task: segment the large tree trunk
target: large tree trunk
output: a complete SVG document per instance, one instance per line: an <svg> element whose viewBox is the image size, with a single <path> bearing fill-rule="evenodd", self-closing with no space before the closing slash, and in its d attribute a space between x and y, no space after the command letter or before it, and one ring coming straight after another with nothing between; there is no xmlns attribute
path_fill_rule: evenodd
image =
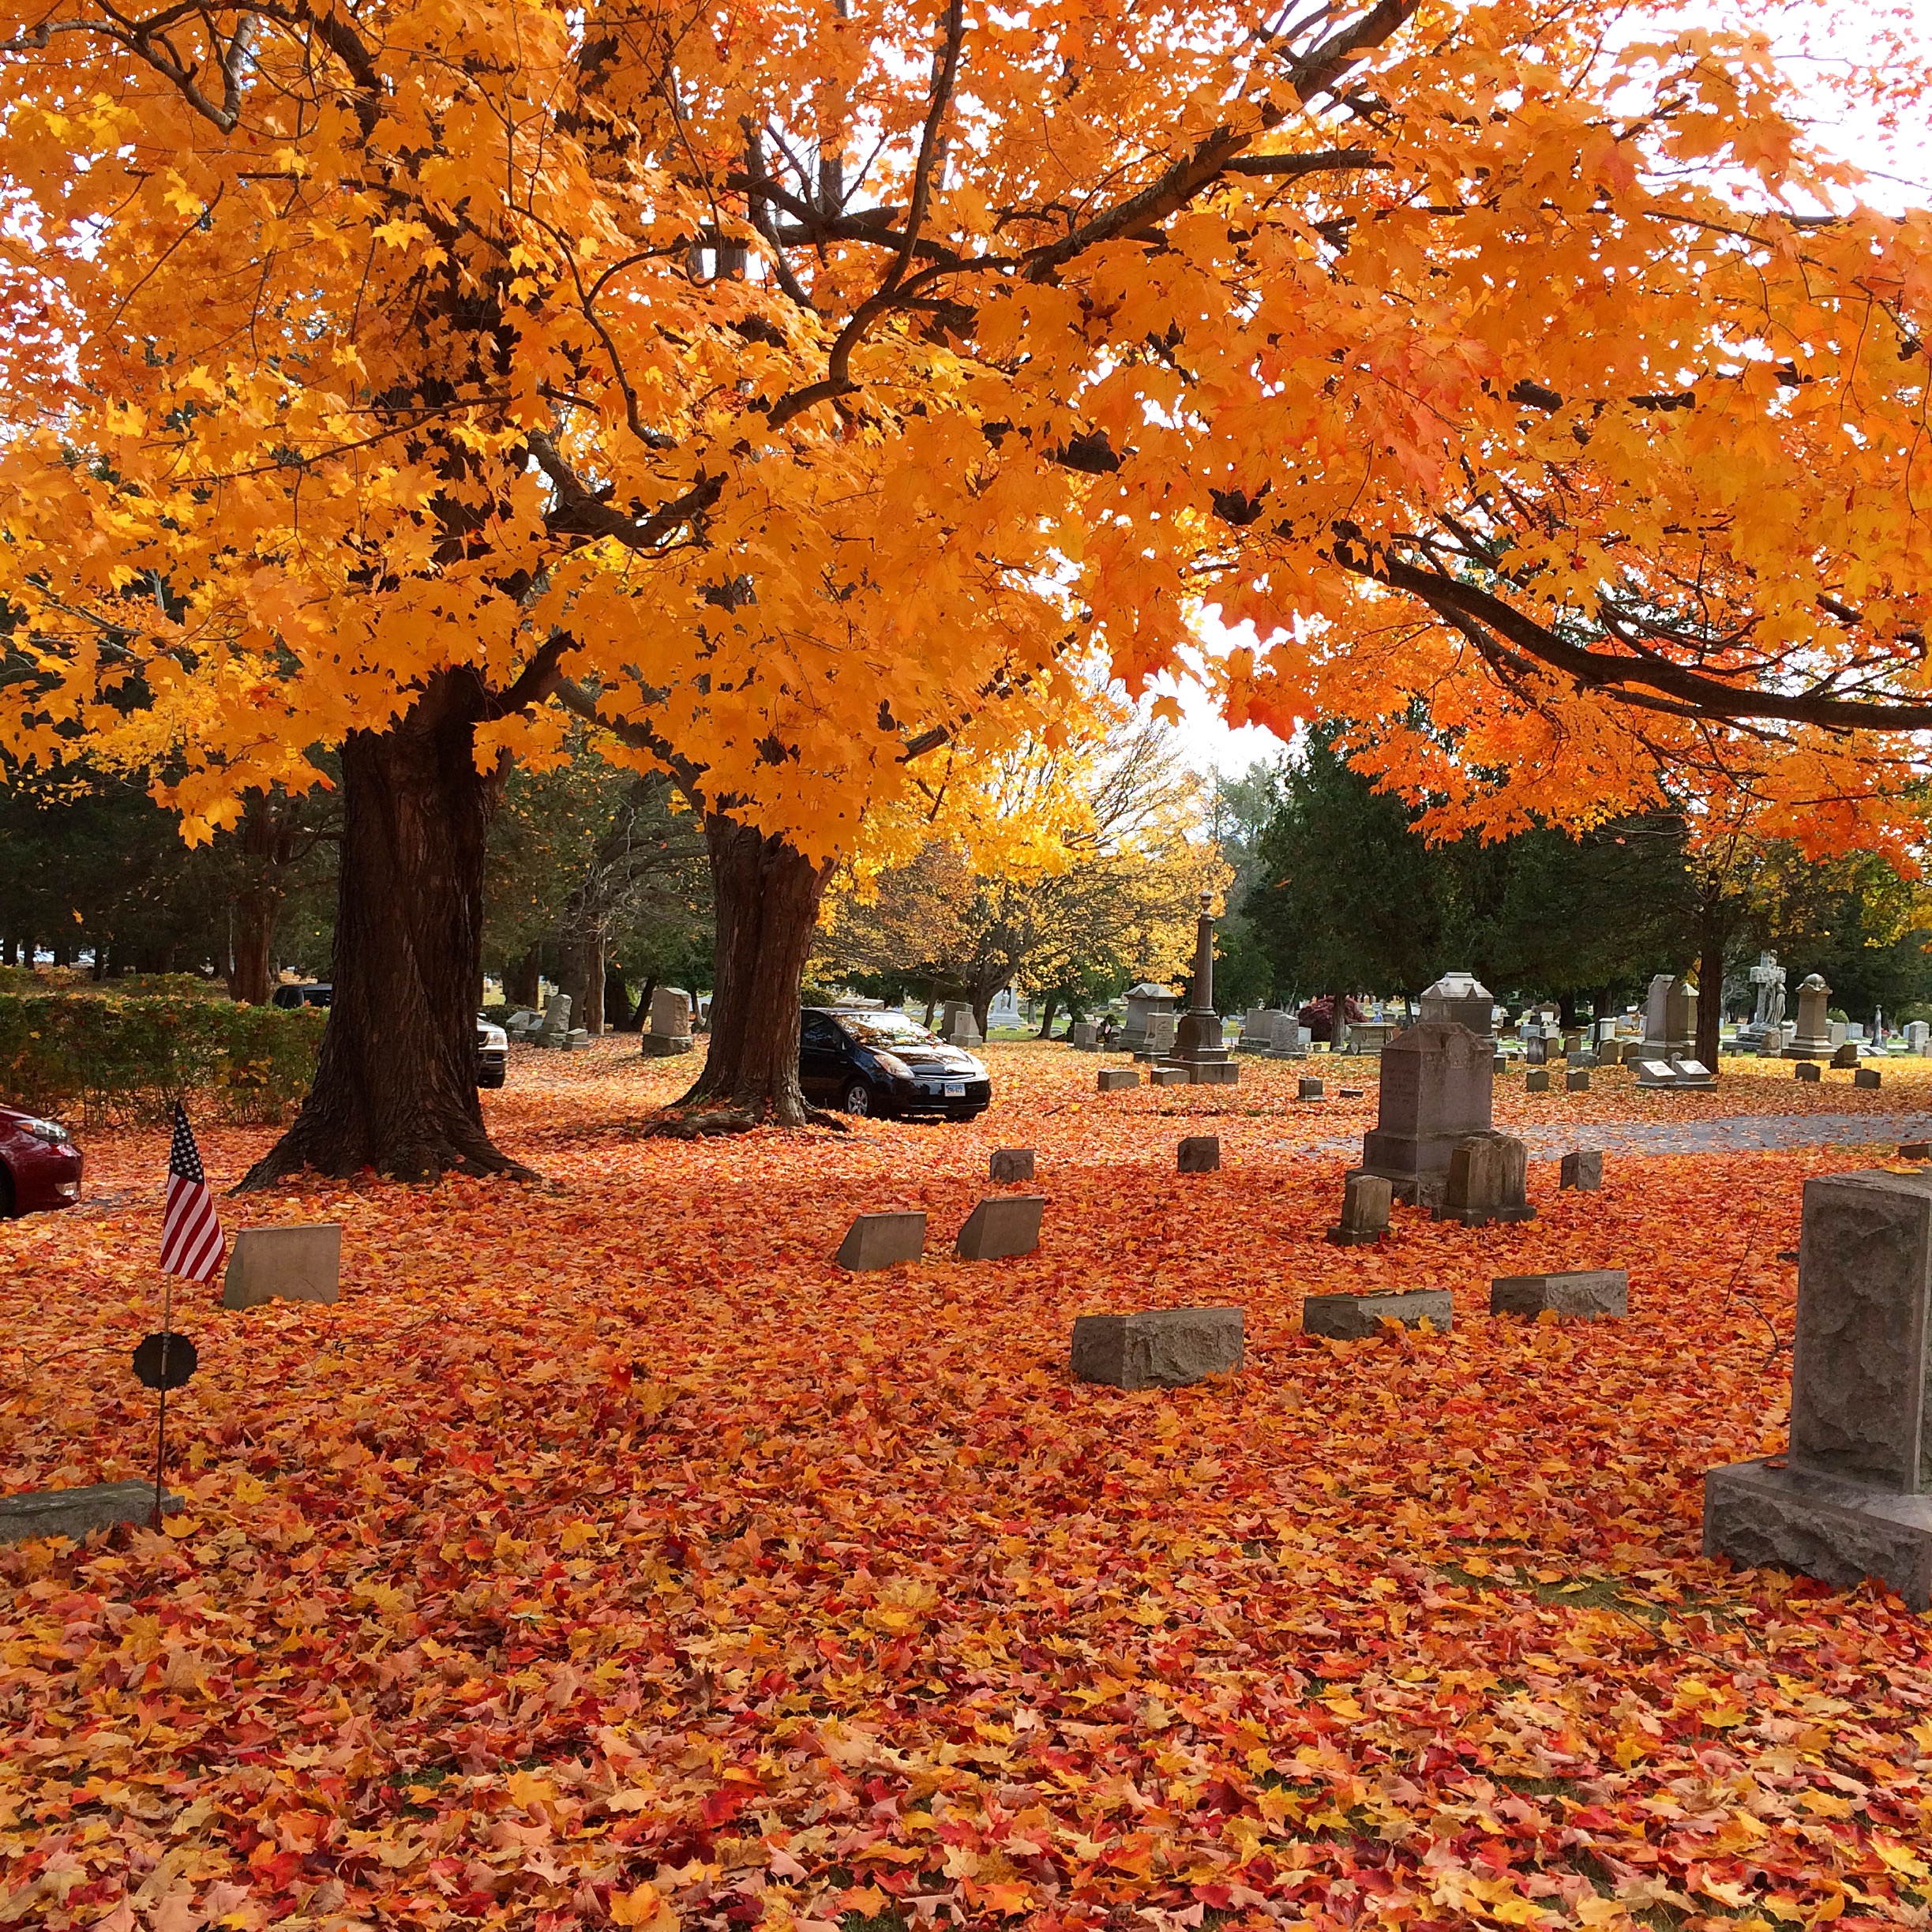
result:
<svg viewBox="0 0 1932 1932"><path fill-rule="evenodd" d="M595 1037L604 1032L604 940L601 930L568 928L561 941L561 965L559 989L571 998L572 1026L583 1027Z"/></svg>
<svg viewBox="0 0 1932 1932"><path fill-rule="evenodd" d="M768 837L714 811L704 821L715 906L715 976L707 1064L683 1105L719 1111L719 1124L803 1125L811 1117L799 1084L800 987L831 865L814 862L779 838Z"/></svg>
<svg viewBox="0 0 1932 1932"><path fill-rule="evenodd" d="M231 998L238 1002L264 1005L271 998L272 941L281 901L280 893L265 887L244 891L233 901L228 981Z"/></svg>
<svg viewBox="0 0 1932 1932"><path fill-rule="evenodd" d="M481 932L485 835L497 786L475 771L474 732L485 701L481 682L469 671L439 671L408 713L385 733L353 732L343 745L343 825L331 1005L315 1081L298 1120L240 1184L260 1188L306 1168L340 1178L369 1169L401 1179L433 1180L447 1172L528 1174L495 1149L484 1128L475 1082L475 1024L481 977Z"/></svg>
<svg viewBox="0 0 1932 1932"><path fill-rule="evenodd" d="M1059 1006L1058 996L1049 994L1043 996L1042 1004L1043 1009L1041 1024L1035 1037L1041 1041L1050 1041L1052 1037L1052 1026Z"/></svg>
<svg viewBox="0 0 1932 1932"><path fill-rule="evenodd" d="M542 959L541 947L532 944L522 956L507 966L503 977L505 1002L511 1009L535 1009L538 1004Z"/></svg>

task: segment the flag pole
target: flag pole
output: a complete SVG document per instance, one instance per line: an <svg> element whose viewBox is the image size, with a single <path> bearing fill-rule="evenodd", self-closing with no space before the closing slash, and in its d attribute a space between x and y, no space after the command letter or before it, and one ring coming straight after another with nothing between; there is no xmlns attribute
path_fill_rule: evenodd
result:
<svg viewBox="0 0 1932 1932"><path fill-rule="evenodd" d="M164 1273L164 1308L160 1371L160 1382L155 1480L155 1496L152 1527L158 1533L163 1526L166 1415L168 1387L168 1360L171 1337L172 1273Z"/></svg>

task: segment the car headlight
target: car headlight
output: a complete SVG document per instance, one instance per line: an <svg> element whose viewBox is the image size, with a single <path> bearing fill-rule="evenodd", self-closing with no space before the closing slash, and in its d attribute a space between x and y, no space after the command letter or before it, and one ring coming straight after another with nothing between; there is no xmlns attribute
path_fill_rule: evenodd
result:
<svg viewBox="0 0 1932 1932"><path fill-rule="evenodd" d="M65 1127L52 1121L38 1119L29 1119L20 1123L23 1131L30 1135L49 1144L69 1144L72 1136Z"/></svg>
<svg viewBox="0 0 1932 1932"><path fill-rule="evenodd" d="M896 1079L911 1079L911 1070L906 1063L896 1056L887 1052L874 1049L874 1056L878 1064L889 1075Z"/></svg>
<svg viewBox="0 0 1932 1932"><path fill-rule="evenodd" d="M493 1023L482 1027L482 1045L486 1050L498 1050L507 1051L508 1035L504 1029Z"/></svg>

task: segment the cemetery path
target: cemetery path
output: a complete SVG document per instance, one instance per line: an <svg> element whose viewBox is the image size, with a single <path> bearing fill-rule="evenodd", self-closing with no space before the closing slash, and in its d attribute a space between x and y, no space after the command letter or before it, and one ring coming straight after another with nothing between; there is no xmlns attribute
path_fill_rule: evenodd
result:
<svg viewBox="0 0 1932 1932"><path fill-rule="evenodd" d="M1581 1147L1637 1155L1755 1151L1836 1146L1891 1146L1900 1142L1932 1139L1932 1112L1915 1112L1893 1114L1730 1115L1701 1120L1606 1122L1597 1121L1546 1127L1516 1124L1510 1129L1526 1142L1532 1159L1553 1159ZM1323 1136L1304 1150L1311 1154L1356 1151L1361 1144L1359 1134Z"/></svg>

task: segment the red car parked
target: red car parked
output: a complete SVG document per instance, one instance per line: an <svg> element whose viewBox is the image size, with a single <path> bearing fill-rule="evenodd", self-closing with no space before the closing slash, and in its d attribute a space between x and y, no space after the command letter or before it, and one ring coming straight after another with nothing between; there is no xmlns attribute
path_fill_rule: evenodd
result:
<svg viewBox="0 0 1932 1932"><path fill-rule="evenodd" d="M80 1197L84 1157L65 1129L58 1124L0 1105L0 1218L34 1211L65 1208L75 1205Z"/></svg>

